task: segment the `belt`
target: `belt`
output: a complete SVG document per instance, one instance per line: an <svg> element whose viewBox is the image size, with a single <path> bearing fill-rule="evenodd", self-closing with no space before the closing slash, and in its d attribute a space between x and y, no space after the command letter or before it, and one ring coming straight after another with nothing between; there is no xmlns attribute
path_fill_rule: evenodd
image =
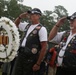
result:
<svg viewBox="0 0 76 75"><path fill-rule="evenodd" d="M32 57L36 56L36 57L40 54L36 53L38 54L33 54L31 50L32 49L30 49L26 47L20 47L18 51L20 52L18 53L21 53L27 56Z"/></svg>
<svg viewBox="0 0 76 75"><path fill-rule="evenodd" d="M31 51L32 50L26 47L20 47L18 51L20 52L18 53L25 53L27 55L33 55Z"/></svg>

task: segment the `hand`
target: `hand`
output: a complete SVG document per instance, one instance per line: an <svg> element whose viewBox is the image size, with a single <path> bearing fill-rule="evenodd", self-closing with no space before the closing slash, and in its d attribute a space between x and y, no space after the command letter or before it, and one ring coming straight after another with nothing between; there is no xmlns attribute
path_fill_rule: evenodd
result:
<svg viewBox="0 0 76 75"><path fill-rule="evenodd" d="M40 66L36 64L33 66L33 71L36 71L40 69Z"/></svg>
<svg viewBox="0 0 76 75"><path fill-rule="evenodd" d="M63 17L55 24L60 27L62 25L66 19L66 17Z"/></svg>
<svg viewBox="0 0 76 75"><path fill-rule="evenodd" d="M21 16L18 17L23 18L28 17L30 15L26 12L25 12L19 15Z"/></svg>

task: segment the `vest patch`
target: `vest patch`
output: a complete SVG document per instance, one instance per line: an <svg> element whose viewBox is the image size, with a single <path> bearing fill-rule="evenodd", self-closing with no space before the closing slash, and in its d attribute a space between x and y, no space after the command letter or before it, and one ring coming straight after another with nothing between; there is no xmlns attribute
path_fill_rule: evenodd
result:
<svg viewBox="0 0 76 75"><path fill-rule="evenodd" d="M65 67L76 67L76 36L74 36L70 41L67 46L65 50L65 52L63 58L62 66ZM57 47L57 52L59 53L62 48L64 45L65 44L66 44L67 39L69 35L69 32L66 33L68 34L64 33L63 38L60 45Z"/></svg>

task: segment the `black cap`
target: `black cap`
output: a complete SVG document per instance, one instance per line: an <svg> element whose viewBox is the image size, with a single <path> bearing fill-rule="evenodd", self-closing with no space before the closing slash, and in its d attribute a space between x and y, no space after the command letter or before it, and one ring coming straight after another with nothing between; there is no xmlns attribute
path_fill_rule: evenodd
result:
<svg viewBox="0 0 76 75"><path fill-rule="evenodd" d="M37 8L35 8L26 12L30 13L28 14L39 14L41 17L42 13L41 10Z"/></svg>
<svg viewBox="0 0 76 75"><path fill-rule="evenodd" d="M76 19L76 12L74 13L70 16L67 17L68 20L72 20Z"/></svg>

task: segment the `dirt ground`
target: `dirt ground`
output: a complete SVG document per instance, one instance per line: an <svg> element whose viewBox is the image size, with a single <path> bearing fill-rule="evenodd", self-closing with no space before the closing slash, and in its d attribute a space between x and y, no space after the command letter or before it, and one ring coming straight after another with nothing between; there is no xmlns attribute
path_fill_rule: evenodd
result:
<svg viewBox="0 0 76 75"><path fill-rule="evenodd" d="M48 74L49 75L55 75L56 71L56 68L49 67Z"/></svg>

